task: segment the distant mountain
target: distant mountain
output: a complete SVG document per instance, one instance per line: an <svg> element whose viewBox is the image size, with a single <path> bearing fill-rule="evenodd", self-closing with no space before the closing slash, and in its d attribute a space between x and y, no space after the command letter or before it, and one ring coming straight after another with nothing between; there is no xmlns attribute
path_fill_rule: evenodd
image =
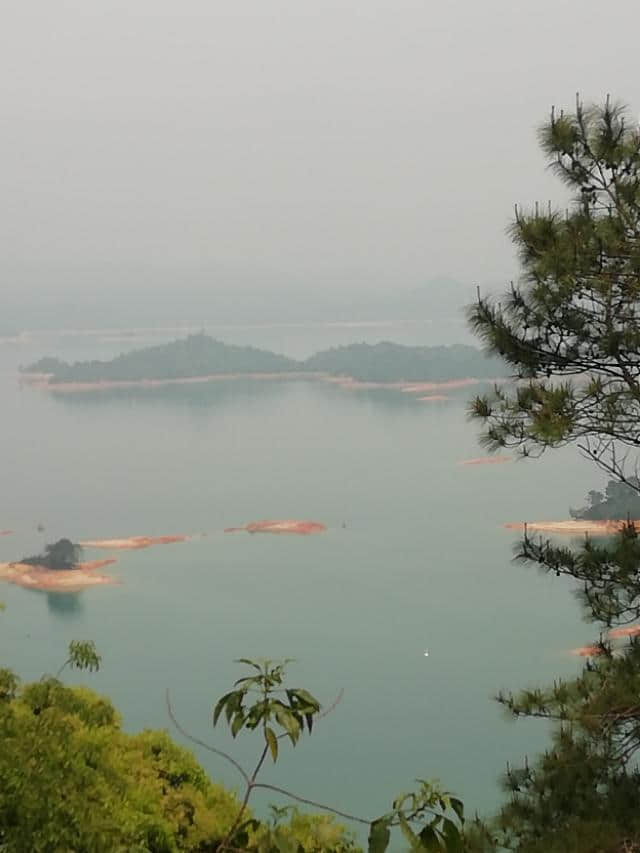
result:
<svg viewBox="0 0 640 853"><path fill-rule="evenodd" d="M168 344L149 347L122 354L110 361L93 361L77 362L71 365L52 358L44 358L22 369L26 373L51 373L51 384L74 382L126 381L174 379L213 375L261 373L318 372L351 377L358 380L380 382L449 380L469 377L488 378L506 374L505 366L499 359L486 357L473 347L464 345L429 347L413 347L387 342L372 345L361 343L321 351L302 362L261 349L225 344L204 334L197 334Z"/></svg>

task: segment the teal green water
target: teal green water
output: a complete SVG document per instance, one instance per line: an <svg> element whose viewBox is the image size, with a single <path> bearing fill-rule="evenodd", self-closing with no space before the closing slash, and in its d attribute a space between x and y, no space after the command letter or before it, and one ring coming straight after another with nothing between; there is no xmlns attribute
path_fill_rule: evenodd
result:
<svg viewBox="0 0 640 853"><path fill-rule="evenodd" d="M15 367L47 353L74 358L115 354L123 344L52 339L2 347L0 385L4 405L0 449L3 480L0 528L15 528L17 534L0 539L0 560L16 559L63 535L75 539L182 533L207 533L188 543L120 553L113 572L123 583L61 598L3 585L0 594L8 606L0 621L2 660L28 679L58 668L70 639L94 639L104 657L101 673L81 679L114 698L128 729L169 726L163 692L170 687L183 726L250 763L260 746L249 736L235 741L210 727L211 705L241 673L232 659L242 656L295 657L290 679L328 702L344 687L343 701L295 750L285 750L279 766L265 770L265 779L368 818L384 811L397 791L410 788L415 777L437 777L463 797L469 810L487 811L498 803L497 779L506 763L537 751L545 742L545 726L532 722L507 723L491 697L497 689L543 683L580 666L566 651L592 639L566 583L511 563L514 535L500 527L505 520L563 518L594 483L594 471L572 451L557 452L537 462L465 468L458 462L483 453L465 416L466 392L440 403L423 403L398 392L353 392L311 382L223 383L195 388L55 397L16 384ZM264 518L301 518L325 522L329 531L313 537L223 534L224 527ZM235 786L234 769L203 751L198 755L212 776ZM226 340L276 346L276 339L246 331ZM291 355L303 354L309 336L288 330Z"/></svg>

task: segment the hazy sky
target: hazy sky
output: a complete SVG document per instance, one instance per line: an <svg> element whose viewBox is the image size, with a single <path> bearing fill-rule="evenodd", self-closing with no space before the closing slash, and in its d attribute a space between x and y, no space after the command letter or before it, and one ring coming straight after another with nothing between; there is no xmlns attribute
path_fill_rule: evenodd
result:
<svg viewBox="0 0 640 853"><path fill-rule="evenodd" d="M589 101L610 93L637 109L639 4L634 0L605 4L591 0L447 0L22 0L3 3L0 39L0 157L2 286L8 294L18 284L36 294L73 285L96 286L142 280L168 288L184 275L223 289L234 279L266 287L282 282L305 288L413 286L438 276L500 284L514 273L515 264L505 232L514 203L564 197L562 187L545 171L534 133L552 104L572 106L578 88Z"/></svg>

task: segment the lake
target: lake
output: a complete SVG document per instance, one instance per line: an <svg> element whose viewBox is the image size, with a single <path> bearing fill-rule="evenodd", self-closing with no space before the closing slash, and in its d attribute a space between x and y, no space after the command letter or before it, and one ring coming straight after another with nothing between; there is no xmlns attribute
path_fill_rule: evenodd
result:
<svg viewBox="0 0 640 853"><path fill-rule="evenodd" d="M491 697L499 689L544 684L581 666L567 651L594 638L596 631L584 623L568 583L511 562L516 536L500 526L507 521L561 518L603 479L571 449L537 460L504 465L462 466L460 461L483 454L464 408L472 390L457 393L446 401L422 402L398 391L353 391L313 382L220 382L204 386L57 396L18 385L16 368L46 354L69 359L108 357L148 341L144 336L44 334L1 345L3 491L0 528L14 528L15 535L0 538L0 562L18 559L65 535L75 540L135 535L204 534L186 543L116 553L117 565L107 568L123 583L60 597L2 584L0 596L8 608L0 617L2 661L28 680L58 669L70 639L94 639L104 659L98 675L66 676L108 694L122 713L125 728L170 727L163 695L168 686L180 721L192 733L231 752L248 766L260 751L259 737L242 736L234 743L224 730L211 729L211 706L243 672L235 657L293 657L289 677L328 704L344 689L342 701L295 749L283 747L278 766L265 769L264 780L369 819L385 811L396 793L411 789L414 779L436 777L463 798L469 812L492 810L500 799L497 781L506 764L534 754L546 743L547 727L536 720L508 723ZM288 327L213 328L228 343L255 344L300 357L326 345L383 338L403 343L438 343L427 328ZM308 537L224 534L222 529L265 518L311 519L328 525L328 532ZM232 767L202 750L197 754L212 777L234 787L239 781ZM112 554L88 550L87 560Z"/></svg>

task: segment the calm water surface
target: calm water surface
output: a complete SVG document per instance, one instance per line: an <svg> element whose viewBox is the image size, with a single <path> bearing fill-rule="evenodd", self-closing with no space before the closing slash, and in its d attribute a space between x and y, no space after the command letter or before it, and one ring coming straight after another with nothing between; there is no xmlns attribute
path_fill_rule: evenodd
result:
<svg viewBox="0 0 640 853"><path fill-rule="evenodd" d="M111 337L52 337L0 345L0 379L4 409L0 430L3 482L0 528L14 528L17 534L0 539L0 560L17 559L64 535L76 539L183 533L207 534L188 543L120 553L113 571L123 584L59 597L3 585L0 595L7 605L0 624L2 659L28 680L59 667L70 639L94 639L104 658L101 673L80 679L109 694L122 712L126 729L169 726L163 691L169 686L183 726L251 763L260 747L256 739L211 732L211 705L242 674L233 659L242 656L296 657L290 677L328 703L344 688L343 701L295 750L285 749L279 766L265 770L265 780L369 818L385 811L396 792L409 789L416 777L437 777L463 797L469 810L487 811L499 801L497 778L507 762L535 752L545 743L545 726L534 722L507 723L491 697L498 688L545 683L580 666L566 651L593 638L566 584L510 562L514 536L500 527L503 521L563 517L595 483L594 472L572 451L557 452L542 461L466 468L458 462L483 453L465 416L466 393L438 403L423 403L398 392L354 392L306 382L230 382L201 387L57 397L17 386L16 366L48 353L67 358L108 357L130 347ZM323 345L321 329L225 329L224 340L266 346L300 356ZM223 535L222 528L258 519L290 517L323 521L329 532L313 537ZM429 344L404 330L342 329L324 336L324 344L385 338ZM198 755L213 777L236 786L235 771L207 752Z"/></svg>

